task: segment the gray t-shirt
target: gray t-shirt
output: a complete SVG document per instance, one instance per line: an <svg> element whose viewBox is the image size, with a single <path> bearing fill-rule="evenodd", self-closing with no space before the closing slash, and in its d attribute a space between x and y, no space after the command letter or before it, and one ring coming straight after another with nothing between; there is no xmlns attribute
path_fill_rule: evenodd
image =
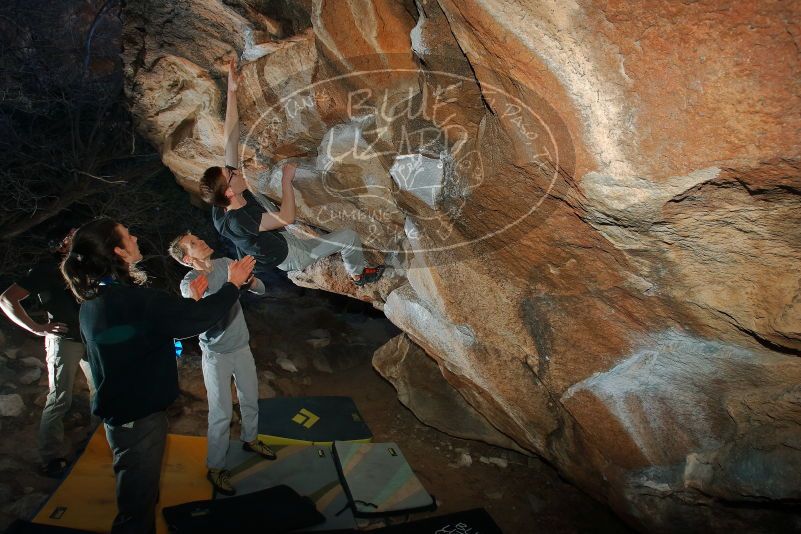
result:
<svg viewBox="0 0 801 534"><path fill-rule="evenodd" d="M198 336L202 350L218 353L229 353L243 348L249 344L249 333L239 301L237 301L223 318L211 328ZM207 274L208 287L203 297L216 293L227 281L228 273L228 265L234 261L226 257L212 260L213 270ZM180 285L181 292L184 297L193 298L189 283L199 276L201 272L193 269L186 274ZM264 285L258 278L254 278L250 291L259 294L265 294Z"/></svg>

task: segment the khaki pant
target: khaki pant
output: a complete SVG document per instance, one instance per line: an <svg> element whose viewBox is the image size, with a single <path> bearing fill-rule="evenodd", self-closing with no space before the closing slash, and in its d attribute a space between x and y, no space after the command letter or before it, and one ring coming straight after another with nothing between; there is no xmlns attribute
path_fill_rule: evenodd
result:
<svg viewBox="0 0 801 534"><path fill-rule="evenodd" d="M54 335L46 335L45 340L46 358L49 382L49 390L40 423L38 438L39 452L42 462L45 463L64 455L64 431L63 418L71 406L76 372L79 366L85 374L90 390L90 405L94 394L94 385L88 361L84 360L85 350L83 344Z"/></svg>

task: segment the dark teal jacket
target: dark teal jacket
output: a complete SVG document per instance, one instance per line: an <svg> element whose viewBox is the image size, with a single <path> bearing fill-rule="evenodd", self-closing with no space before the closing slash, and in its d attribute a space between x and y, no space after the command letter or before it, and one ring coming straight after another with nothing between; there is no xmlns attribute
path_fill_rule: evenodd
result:
<svg viewBox="0 0 801 534"><path fill-rule="evenodd" d="M210 328L228 312L239 296L238 288L227 282L219 291L199 301L173 296L158 290L121 284L111 284L102 288L100 296L82 303L79 314L80 326L96 388L92 411L110 425L118 426L166 409L178 396L178 378L173 340L194 336Z"/></svg>

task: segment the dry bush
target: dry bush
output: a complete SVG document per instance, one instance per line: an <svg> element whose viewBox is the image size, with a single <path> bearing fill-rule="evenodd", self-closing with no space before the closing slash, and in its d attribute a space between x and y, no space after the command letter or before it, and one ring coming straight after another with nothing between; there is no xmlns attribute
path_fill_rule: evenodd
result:
<svg viewBox="0 0 801 534"><path fill-rule="evenodd" d="M124 222L139 238L146 261L145 267L161 284L174 288L181 273L164 254L171 238L186 228L208 237L215 235L204 213L191 207L154 149L137 136L122 89L123 77L119 52L121 28L119 1L96 1L8 0L0 5L0 175L0 277L7 283L48 254L46 244L53 229L73 227L102 214Z"/></svg>

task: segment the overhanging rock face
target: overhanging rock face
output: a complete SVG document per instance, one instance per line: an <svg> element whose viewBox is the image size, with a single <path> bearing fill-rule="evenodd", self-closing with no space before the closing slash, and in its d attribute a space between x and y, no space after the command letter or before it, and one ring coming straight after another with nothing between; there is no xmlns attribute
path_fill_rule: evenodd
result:
<svg viewBox="0 0 801 534"><path fill-rule="evenodd" d="M221 163L226 59L241 57L244 77L238 95L242 127L241 159L250 187L280 199L277 163L293 157L303 169L296 181L299 219L327 231L351 226L393 269L378 288L357 290L345 281L341 263L329 260L291 277L298 282L370 300L432 358L441 374L471 409L472 433L544 456L569 478L648 531L749 529L771 532L801 528L790 508L801 496L801 204L801 41L800 4L743 2L535 3L518 0L286 0L273 2L165 1L131 0L124 7L127 91L140 131L161 150L163 159L190 192L206 166ZM391 358L391 345L381 355L399 377L404 357Z"/></svg>

